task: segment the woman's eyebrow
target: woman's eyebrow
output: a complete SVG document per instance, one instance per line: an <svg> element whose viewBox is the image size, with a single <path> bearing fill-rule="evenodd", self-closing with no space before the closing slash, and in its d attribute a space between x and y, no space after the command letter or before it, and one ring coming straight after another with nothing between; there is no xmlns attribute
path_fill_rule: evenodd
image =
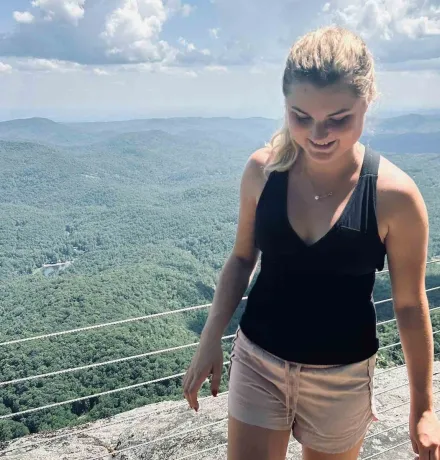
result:
<svg viewBox="0 0 440 460"><path fill-rule="evenodd" d="M342 113L347 112L351 110L350 108L343 108L333 113L328 115L328 117L329 117L341 114ZM292 106L292 110L293 109L297 111L300 112L305 115L310 116L308 113L295 106Z"/></svg>

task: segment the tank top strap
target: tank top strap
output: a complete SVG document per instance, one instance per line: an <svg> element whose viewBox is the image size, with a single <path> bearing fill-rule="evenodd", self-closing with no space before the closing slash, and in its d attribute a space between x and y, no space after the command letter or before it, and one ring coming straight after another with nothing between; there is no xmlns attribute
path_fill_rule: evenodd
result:
<svg viewBox="0 0 440 460"><path fill-rule="evenodd" d="M274 204L281 201L279 197L284 197L286 192L286 188L288 177L288 170L286 171L272 171L267 178L265 186L262 193L261 198L266 197L266 195L272 196L274 199Z"/></svg>
<svg viewBox="0 0 440 460"><path fill-rule="evenodd" d="M272 215L272 213L283 212L283 205L285 197L286 191L287 178L288 172L272 171L268 176L265 184L262 191L257 205L257 210L264 206L266 202L270 203L270 211Z"/></svg>
<svg viewBox="0 0 440 460"><path fill-rule="evenodd" d="M378 230L378 226L376 210L377 206L377 183L380 160L380 154L370 147L366 146L363 164L361 171L357 192L356 201L353 211L355 215L351 216L354 220L358 222L359 228L363 230L375 240L380 241Z"/></svg>
<svg viewBox="0 0 440 460"><path fill-rule="evenodd" d="M380 161L380 154L368 146L365 146L365 153L363 163L360 174L360 177L369 176L378 176L379 165Z"/></svg>

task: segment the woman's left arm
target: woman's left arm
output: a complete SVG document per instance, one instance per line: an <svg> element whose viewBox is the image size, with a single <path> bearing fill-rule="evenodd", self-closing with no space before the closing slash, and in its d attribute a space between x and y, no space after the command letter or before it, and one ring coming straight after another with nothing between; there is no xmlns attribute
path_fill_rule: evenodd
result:
<svg viewBox="0 0 440 460"><path fill-rule="evenodd" d="M385 241L392 288L393 304L409 378L411 402L410 417L410 434L414 451L420 455L420 460L440 460L440 425L435 414L432 386L433 382L433 339L428 300L426 295L425 280L429 230L427 210L422 196L416 185L408 176L398 187L395 183L394 190L389 192L389 208L388 232Z"/></svg>

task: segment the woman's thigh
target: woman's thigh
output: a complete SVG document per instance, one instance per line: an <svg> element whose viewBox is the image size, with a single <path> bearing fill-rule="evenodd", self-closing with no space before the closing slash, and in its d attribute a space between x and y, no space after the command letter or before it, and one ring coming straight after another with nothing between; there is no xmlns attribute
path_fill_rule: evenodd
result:
<svg viewBox="0 0 440 460"><path fill-rule="evenodd" d="M251 425L242 422L229 415L228 428L228 460L285 460L291 430L274 430Z"/></svg>

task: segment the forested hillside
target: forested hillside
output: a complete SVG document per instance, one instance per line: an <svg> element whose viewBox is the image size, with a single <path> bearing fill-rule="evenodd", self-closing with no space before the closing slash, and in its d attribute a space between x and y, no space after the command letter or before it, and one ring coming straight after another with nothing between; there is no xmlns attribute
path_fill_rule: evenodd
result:
<svg viewBox="0 0 440 460"><path fill-rule="evenodd" d="M1 342L129 318L211 302L219 272L233 245L238 215L238 186L243 167L250 153L269 139L278 122L264 119L219 119L134 120L121 122L62 124L42 119L16 120L0 123L0 296ZM12 345L2 345L0 363L0 382L196 342L206 317L206 310L201 310ZM0 416L52 403L92 394L178 373L186 369L194 348L0 387ZM368 127L364 139L412 176L424 195L430 214L430 257L440 256L440 141L440 118L413 115L397 119L376 120ZM82 423L164 399L181 398L180 378L9 419L0 419L0 441L29 433ZM391 296L387 274L379 274L374 299L385 299ZM381 367L402 361L401 351L397 348L382 353L378 362ZM400 340L392 323L379 328L383 346ZM440 286L440 266L431 263L428 267L427 287ZM391 303L377 307L379 321L392 318ZM439 290L428 294L432 307L440 306ZM59 262L71 262L62 270L46 266ZM233 333L241 312L240 308L227 332ZM440 315L433 314L434 329L440 328ZM231 341L225 342L226 360Z"/></svg>

